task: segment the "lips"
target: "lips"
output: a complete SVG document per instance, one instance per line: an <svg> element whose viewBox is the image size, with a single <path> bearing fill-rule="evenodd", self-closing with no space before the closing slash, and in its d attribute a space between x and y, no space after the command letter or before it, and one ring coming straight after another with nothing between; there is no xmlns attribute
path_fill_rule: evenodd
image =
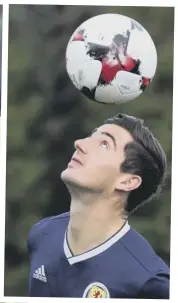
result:
<svg viewBox="0 0 178 303"><path fill-rule="evenodd" d="M71 160L76 162L80 164L81 166L82 164L81 160L77 157L72 157L72 159Z"/></svg>

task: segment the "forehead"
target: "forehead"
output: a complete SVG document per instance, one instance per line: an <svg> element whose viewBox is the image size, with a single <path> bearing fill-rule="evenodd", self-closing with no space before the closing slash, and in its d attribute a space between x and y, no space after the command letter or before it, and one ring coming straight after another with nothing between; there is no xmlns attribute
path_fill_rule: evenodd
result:
<svg viewBox="0 0 178 303"><path fill-rule="evenodd" d="M133 141L133 138L131 134L127 130L120 126L113 124L105 124L96 129L98 134L99 133L106 132L111 134L115 139L118 146L120 145L124 145L128 143L129 142Z"/></svg>

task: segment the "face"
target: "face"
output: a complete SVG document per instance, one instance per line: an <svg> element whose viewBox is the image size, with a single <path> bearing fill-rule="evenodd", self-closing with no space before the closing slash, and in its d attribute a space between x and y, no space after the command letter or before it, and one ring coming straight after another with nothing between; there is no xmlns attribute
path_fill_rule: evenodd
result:
<svg viewBox="0 0 178 303"><path fill-rule="evenodd" d="M113 124L107 124L103 125L97 129L88 137L84 139L77 140L75 143L75 148L76 150L67 168L62 172L61 177L64 182L68 184L82 188L88 189L94 192L105 192L109 194L113 192L116 188L119 189L124 179L124 174L120 172L120 164L124 161L125 157L124 152L124 148L127 143L133 141L132 137L128 131L121 127Z"/></svg>

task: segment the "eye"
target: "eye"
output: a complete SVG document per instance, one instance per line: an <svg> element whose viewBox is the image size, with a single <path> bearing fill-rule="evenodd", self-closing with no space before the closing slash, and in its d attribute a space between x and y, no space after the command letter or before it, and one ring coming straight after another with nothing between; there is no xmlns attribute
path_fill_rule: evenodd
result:
<svg viewBox="0 0 178 303"><path fill-rule="evenodd" d="M105 140L104 139L101 143L101 146L107 148L108 150L109 146L109 145L107 141Z"/></svg>

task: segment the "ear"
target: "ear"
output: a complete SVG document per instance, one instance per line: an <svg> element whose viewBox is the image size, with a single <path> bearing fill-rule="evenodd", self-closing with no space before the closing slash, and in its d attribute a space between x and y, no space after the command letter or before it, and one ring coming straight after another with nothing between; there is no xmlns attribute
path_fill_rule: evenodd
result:
<svg viewBox="0 0 178 303"><path fill-rule="evenodd" d="M140 186L142 182L142 178L141 177L137 175L127 174L122 174L124 175L120 176L116 182L115 186L116 190L118 190L128 192L136 189Z"/></svg>

